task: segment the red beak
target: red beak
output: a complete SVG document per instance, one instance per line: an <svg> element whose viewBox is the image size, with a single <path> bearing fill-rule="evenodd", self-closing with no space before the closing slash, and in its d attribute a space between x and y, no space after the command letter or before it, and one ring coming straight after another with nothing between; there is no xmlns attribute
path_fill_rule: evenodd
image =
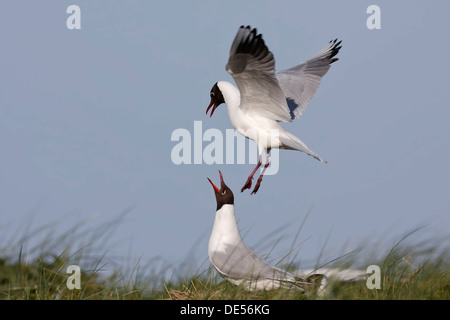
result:
<svg viewBox="0 0 450 320"><path fill-rule="evenodd" d="M212 98L211 101L206 111L206 114L208 114L210 108L213 106L210 116L211 118L215 110L218 106L219 105L216 105L214 100Z"/></svg>
<svg viewBox="0 0 450 320"><path fill-rule="evenodd" d="M211 184L215 190L216 192L220 192L220 189L216 186L214 184L209 178L207 178L208 180ZM223 181L223 177L221 172L219 169L220 178L220 182L222 185Z"/></svg>

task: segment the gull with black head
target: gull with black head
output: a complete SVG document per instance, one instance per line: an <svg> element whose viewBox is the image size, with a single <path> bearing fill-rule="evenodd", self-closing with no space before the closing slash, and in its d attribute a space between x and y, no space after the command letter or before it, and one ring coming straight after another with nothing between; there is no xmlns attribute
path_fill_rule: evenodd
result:
<svg viewBox="0 0 450 320"><path fill-rule="evenodd" d="M300 64L275 74L275 58L266 45L261 34L257 34L256 28L241 26L236 35L231 47L226 70L230 73L237 84L237 88L232 84L226 81L220 81L214 84L210 92L211 101L206 111L207 115L211 109L211 117L220 104L226 103L230 120L233 126L239 133L256 142L258 148L259 158L257 165L248 178L241 191L251 188L253 177L262 164L262 155L266 151L266 161L263 169L251 194L258 192L265 171L269 165L269 155L272 148L296 150L304 152L322 162L327 162L313 151L297 137L281 126L279 122L289 122L299 117L303 112L320 85L321 79L328 71L332 63L338 60L337 55L341 47L341 41L334 40L329 42L325 47L310 59Z"/></svg>
<svg viewBox="0 0 450 320"><path fill-rule="evenodd" d="M304 291L309 291L314 288L317 288L319 294L323 294L325 286L327 282L327 277L321 274L311 274L305 279L299 278L288 272L271 265L243 242L237 224L235 216L234 196L232 191L225 183L221 172L219 170L220 178L220 189L208 178L214 190L217 204L215 218L208 246L208 253L211 263L220 275L225 279L235 285L241 285L248 290L265 290L274 289L282 287L295 288Z"/></svg>

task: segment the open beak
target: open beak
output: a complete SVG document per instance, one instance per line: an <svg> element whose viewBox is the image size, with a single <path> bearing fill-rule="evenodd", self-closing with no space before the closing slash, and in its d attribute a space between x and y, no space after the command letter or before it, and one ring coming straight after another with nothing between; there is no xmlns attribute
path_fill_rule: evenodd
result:
<svg viewBox="0 0 450 320"><path fill-rule="evenodd" d="M207 178L208 180L211 184L215 190L216 192L220 192L220 189L216 186L214 184L209 178ZM221 171L219 169L220 178L220 182L222 186L223 183L223 177Z"/></svg>
<svg viewBox="0 0 450 320"><path fill-rule="evenodd" d="M214 112L218 106L215 102L215 100L211 99L211 101L206 111L206 113L207 115L211 107L213 107L210 115L211 118Z"/></svg>

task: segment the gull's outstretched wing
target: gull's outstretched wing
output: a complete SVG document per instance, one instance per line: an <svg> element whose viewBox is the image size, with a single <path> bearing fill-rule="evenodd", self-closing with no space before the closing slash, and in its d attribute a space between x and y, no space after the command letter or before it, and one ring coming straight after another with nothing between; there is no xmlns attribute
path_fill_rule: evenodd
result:
<svg viewBox="0 0 450 320"><path fill-rule="evenodd" d="M248 112L254 112L259 114L264 117L278 121L291 121L291 117L285 96L275 74L275 61L273 55L266 46L261 34L257 34L257 30L248 27L241 26L236 35L231 47L230 54L226 69L233 77L240 91L241 99L241 108Z"/></svg>
<svg viewBox="0 0 450 320"><path fill-rule="evenodd" d="M275 74L279 84L286 98L290 114L290 120L298 118L302 113L320 85L322 77L327 73L332 63L339 59L335 58L341 47L341 41L337 42L337 38L336 40L330 41L323 49L310 59L298 65Z"/></svg>

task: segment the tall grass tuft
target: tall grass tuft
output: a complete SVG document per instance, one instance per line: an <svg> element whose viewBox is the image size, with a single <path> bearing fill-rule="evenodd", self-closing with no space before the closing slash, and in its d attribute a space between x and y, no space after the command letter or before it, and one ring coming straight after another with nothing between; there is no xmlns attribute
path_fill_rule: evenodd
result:
<svg viewBox="0 0 450 320"><path fill-rule="evenodd" d="M127 210L102 225L91 225L90 221L84 221L73 224L65 229L59 225L63 223L52 223L35 227L24 224L13 233L10 239L3 240L0 249L0 299L8 299L12 300L21 299L51 300L58 299L134 299L141 298L140 289L136 288L135 276L134 270L124 273L124 268L108 255L108 244L115 230L123 221L129 211ZM81 289L69 289L67 282L72 274L67 272L68 265L78 265L81 269Z"/></svg>

